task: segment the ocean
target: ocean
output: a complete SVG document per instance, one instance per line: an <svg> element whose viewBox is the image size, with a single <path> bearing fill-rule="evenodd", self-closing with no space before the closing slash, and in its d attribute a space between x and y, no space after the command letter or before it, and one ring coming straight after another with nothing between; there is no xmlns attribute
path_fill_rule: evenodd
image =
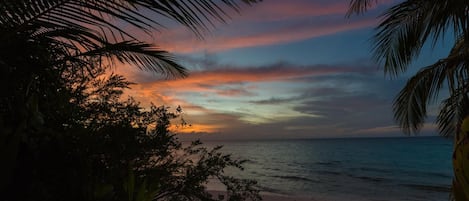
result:
<svg viewBox="0 0 469 201"><path fill-rule="evenodd" d="M296 196L309 197L315 200L330 201L338 200L379 201L446 201L449 197L452 175L451 157L452 149L452 140L439 137L403 137L401 138L368 138L334 139L278 140L228 141L213 141L205 142L205 146L210 147L217 145L224 145L222 151L226 153L232 153L235 158L247 159L244 171L229 170L228 173L238 177L256 179L263 193L281 194L287 196ZM207 186L209 190L222 190L218 184L211 184Z"/></svg>

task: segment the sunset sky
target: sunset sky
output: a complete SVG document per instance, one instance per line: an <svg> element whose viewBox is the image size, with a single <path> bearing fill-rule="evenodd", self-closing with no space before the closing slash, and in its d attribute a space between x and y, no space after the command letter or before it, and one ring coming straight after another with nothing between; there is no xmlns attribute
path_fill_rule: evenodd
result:
<svg viewBox="0 0 469 201"><path fill-rule="evenodd" d="M192 126L177 132L191 132L201 136L224 139L233 138L304 138L327 137L394 136L402 136L393 119L392 112L392 101L411 73L416 71L417 67L428 65L447 54L452 43L439 43L433 48L427 46L408 74L392 79L384 75L382 68L371 60L371 38L379 21L378 15L391 5L394 1L385 1L362 16L344 17L348 7L348 1L338 0L266 0L251 7L243 6L240 14L232 13L226 24L218 24L202 41L186 28L168 22L167 28L154 33L151 42L174 54L179 62L187 67L190 71L189 77L184 79L167 80L148 72L143 72L133 68L119 68L117 71L126 75L129 80L139 83L126 92L141 102L144 107L151 102L157 105L165 105L175 108L179 105L184 109L184 117ZM435 129L432 124L437 110L437 105L430 110L429 124L423 131L423 135L436 135Z"/></svg>

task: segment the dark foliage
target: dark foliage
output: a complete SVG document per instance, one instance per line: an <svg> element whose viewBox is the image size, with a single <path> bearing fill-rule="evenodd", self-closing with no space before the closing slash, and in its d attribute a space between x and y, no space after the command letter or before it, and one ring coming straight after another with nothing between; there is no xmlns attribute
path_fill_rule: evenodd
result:
<svg viewBox="0 0 469 201"><path fill-rule="evenodd" d="M35 95L26 105L37 107L26 114L18 113L14 107L5 110L2 115L2 143L9 145L16 139L18 155L2 165L10 167L3 181L2 196L4 200L157 200L214 200L205 190L204 184L211 178L219 180L226 185L231 200L260 199L254 181L237 179L224 175L224 168L229 167L241 168L242 161L235 160L229 155L225 155L219 152L220 147L210 150L202 147L199 141L185 147L169 132L170 120L177 118L177 114L169 112L167 107L153 107L144 111L132 97L125 101L121 100L122 89L128 87L129 83L122 76L114 75L104 78L98 78L104 71L97 70L96 72L74 71L70 68L64 71L54 70L43 72L49 76L47 80L34 79L35 90L44 93ZM2 146L2 150L13 152L8 146ZM56 86L55 90L50 90L50 86Z"/></svg>
<svg viewBox="0 0 469 201"><path fill-rule="evenodd" d="M210 177L218 179L228 186L230 200L259 199L254 181L240 180L225 176L223 170L231 166L240 168L242 162L220 153L218 148L211 151L201 147L198 141L185 148L169 130L170 120L178 117L165 107L153 107L145 111L134 99L122 100L122 90L131 84L119 75L104 76L105 69L117 62L135 65L136 67L172 77L186 77L185 68L176 63L173 57L166 52L132 37L127 31L116 26L117 21L146 32L159 25L158 21L141 14L143 10L185 25L199 35L208 29L206 23L211 24L213 20L223 21L227 16L222 5L235 10L239 8L235 0L211 1L115 0L5 0L0 2L0 119L0 186L1 200L11 201L20 200L125 200L134 201L157 200L213 200L203 187ZM244 0L246 4L256 0Z"/></svg>

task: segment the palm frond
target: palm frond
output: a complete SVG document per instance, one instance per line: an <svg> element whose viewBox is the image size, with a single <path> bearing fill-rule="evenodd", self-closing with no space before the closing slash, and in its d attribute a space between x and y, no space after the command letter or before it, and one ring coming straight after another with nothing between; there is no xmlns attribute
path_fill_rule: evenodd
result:
<svg viewBox="0 0 469 201"><path fill-rule="evenodd" d="M437 118L437 122L439 130L440 135L447 137L453 136L458 133L457 129L463 120L469 113L469 99L468 95L469 85L469 67L468 69L469 60L468 59L458 62L463 67L458 71L454 71L449 75L448 80L448 85L450 92L450 97L442 101L439 114ZM448 59L456 60L453 55L463 55L462 58L468 58L469 54L469 51L465 42L466 40L463 35L456 40L455 44L450 52ZM449 65L456 65L456 63L453 63Z"/></svg>
<svg viewBox="0 0 469 201"><path fill-rule="evenodd" d="M466 2L458 0L450 1L428 0L415 0L411 1L405 1L394 6L387 11L383 16L384 20L379 24L375 37L374 58L379 62L384 63L384 71L392 76L396 76L406 70L409 65L418 55L423 45L429 40L434 44L445 35L443 34L450 29L457 35L462 35L461 33L469 27L467 22L468 16L467 12L468 6Z"/></svg>
<svg viewBox="0 0 469 201"><path fill-rule="evenodd" d="M349 17L354 14L361 14L365 12L369 8L374 5L379 1L377 0L351 0L349 5L349 9L346 14L347 17Z"/></svg>
<svg viewBox="0 0 469 201"><path fill-rule="evenodd" d="M395 118L400 125L404 133L409 134L418 132L423 124L427 114L427 103L434 99L430 97L435 97L439 89L441 89L446 77L445 66L443 63L439 63L425 68L409 79L404 88L399 93L397 97L394 101L393 109Z"/></svg>
<svg viewBox="0 0 469 201"><path fill-rule="evenodd" d="M97 56L117 59L119 62L133 64L142 70L145 70L154 72L158 72L168 76L177 77L184 77L188 75L185 68L177 63L173 57L167 52L159 49L148 44L135 41L125 41L123 42L109 44L109 43L101 45L100 48L85 52L81 53L78 57L89 56L95 57Z"/></svg>
<svg viewBox="0 0 469 201"><path fill-rule="evenodd" d="M405 86L400 92L394 102L394 111L395 117L405 134L416 133L419 131L425 120L427 113L426 109L428 104L432 103L437 99L440 89L446 84L450 89L459 89L464 81L469 79L469 75L467 71L467 67L469 52L465 45L464 40L460 39L458 43L455 44L448 57L439 61L434 64L424 68L415 75L409 79ZM453 119L450 114L444 114L440 117L442 123L449 119ZM455 109L450 106L456 102L452 99L446 102L444 108L448 108ZM447 129L440 126L443 130Z"/></svg>
<svg viewBox="0 0 469 201"><path fill-rule="evenodd" d="M37 40L41 40L46 39L50 41L51 45L55 44L59 44L64 46L64 47L78 51L85 50L92 50L100 47L103 42L107 40L97 32L93 30L87 29L82 29L71 27L53 27L51 28L43 28L36 31L31 34L31 38Z"/></svg>
<svg viewBox="0 0 469 201"><path fill-rule="evenodd" d="M450 97L444 100L441 104L440 111L437 118L437 122L440 135L447 137L453 136L458 133L457 131L458 125L460 125L464 118L468 115L469 111L469 104L468 89L469 85L467 82L464 86L453 91Z"/></svg>
<svg viewBox="0 0 469 201"><path fill-rule="evenodd" d="M40 23L49 24L56 27L68 27L72 26L82 28L86 27L98 30L102 28L106 29L112 33L122 34L132 39L132 35L125 30L115 25L113 19L127 23L141 30L147 31L153 27L161 27L161 25L155 18L154 14L174 20L192 29L195 33L199 34L208 29L207 24L211 24L214 20L222 22L229 17L226 13L224 8L218 5L216 0L200 0L196 1L188 0L175 1L157 0L4 0L0 2L0 10L3 14L0 18L0 27L16 30L33 23ZM239 5L239 1L231 0L223 0L222 3L233 10L238 11ZM243 0L242 2L249 4L257 2L260 0ZM142 11L150 11L149 16L142 14Z"/></svg>
<svg viewBox="0 0 469 201"><path fill-rule="evenodd" d="M19 40L29 40L47 47L50 58L48 58L49 64L57 68L61 68L78 67L91 72L92 65L88 62L94 60L88 59L83 59L83 57L95 57L103 59L105 57L112 61L114 59L120 62L132 64L141 69L151 71L173 77L183 77L188 76L185 68L178 64L172 56L168 52L160 50L152 45L136 41L127 41L116 43L110 43L98 34L93 32L93 30L60 27L58 28L45 28L40 26L34 27L30 26L28 32L23 34ZM8 63L0 57L1 62Z"/></svg>
<svg viewBox="0 0 469 201"><path fill-rule="evenodd" d="M222 22L230 16L225 11L229 9L238 11L240 2L248 4L254 3L261 0L200 0L196 1L188 0L171 1L163 0L2 0L0 4L0 41L8 41L16 37L16 33L30 33L33 40L43 40L47 39L51 46L58 48L53 51L62 51L63 55L56 58L57 60L80 61L77 57L73 58L69 55L77 55L107 52L99 56L110 56L122 62L128 62L132 64L136 64L138 68L162 73L173 76L186 76L186 70L180 65L166 52L152 47L139 41L127 30L116 24L122 23L130 25L134 28L149 33L151 29L163 26L158 19L164 17L184 25L201 37L203 32L209 29L209 25L216 21Z"/></svg>

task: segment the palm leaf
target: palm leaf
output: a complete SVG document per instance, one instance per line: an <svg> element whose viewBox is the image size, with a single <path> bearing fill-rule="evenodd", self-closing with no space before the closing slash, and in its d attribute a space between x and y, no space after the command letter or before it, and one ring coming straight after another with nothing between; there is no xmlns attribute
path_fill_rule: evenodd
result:
<svg viewBox="0 0 469 201"><path fill-rule="evenodd" d="M349 9L347 12L346 16L349 17L353 14L361 14L363 13L369 8L378 2L378 0L351 0L350 2Z"/></svg>
<svg viewBox="0 0 469 201"><path fill-rule="evenodd" d="M469 76L467 72L467 67L469 53L464 42L463 38L460 38L451 51L448 57L422 69L415 75L409 79L405 86L400 92L394 102L394 110L395 118L398 122L405 133L417 133L423 124L425 120L427 113L426 109L428 104L433 103L438 97L439 91L446 85L452 90L461 88L465 80L468 80ZM438 122L447 122L454 119L451 114L447 114L450 109L456 109L454 104L460 103L453 98L444 101L442 113L440 116ZM444 136L449 133L448 129L441 125L440 126Z"/></svg>
<svg viewBox="0 0 469 201"><path fill-rule="evenodd" d="M451 1L429 0L414 0L412 1L405 1L391 8L383 15L384 19L377 28L377 32L375 36L374 58L378 61L384 63L385 72L395 76L405 71L410 64L418 55L423 45L430 39L434 45L440 39L444 37L444 33L450 30L457 35L463 35L462 31L468 29L467 16L467 2L457 0Z"/></svg>
<svg viewBox="0 0 469 201"><path fill-rule="evenodd" d="M225 7L219 6L220 2L212 0L200 0L196 1L188 0L173 1L163 0L2 0L0 4L0 31L0 41L9 41L16 37L16 33L29 33L34 40L42 41L47 40L51 45L65 54L57 55L56 60L80 61L74 55L93 54L112 57L120 61L138 65L140 69L158 72L173 76L186 76L185 69L180 65L166 52L150 46L139 41L128 31L115 24L119 22L126 23L142 31L149 33L150 29L163 26L156 20L160 17L168 18L186 26L199 36L210 27L206 24L211 24L215 21L223 22L227 18L226 7L238 12L240 1L249 4L259 0L221 0Z"/></svg>
<svg viewBox="0 0 469 201"><path fill-rule="evenodd" d="M394 110L395 117L405 134L417 133L423 124L427 115L426 106L432 99L429 97L435 96L436 92L442 87L443 82L446 77L444 73L446 67L442 64L435 64L437 65L430 66L422 70L408 80L404 88L399 93L394 102L393 110Z"/></svg>
<svg viewBox="0 0 469 201"><path fill-rule="evenodd" d="M176 21L192 29L195 33L199 34L208 29L206 24L215 21L223 22L229 16L225 13L225 9L217 5L217 1L209 0L201 0L197 1L185 0L178 1L156 0L5 0L0 2L0 10L3 14L0 18L0 27L12 29L17 31L27 25L33 23L48 23L55 27L70 26L77 26L81 28L87 27L94 29L104 28L113 33L123 34L132 38L132 35L126 31L114 25L115 20L119 20L132 25L141 30L147 31L154 26L161 27L160 23L150 16L156 14ZM238 11L239 6L238 1L232 0L223 0L222 3L233 10ZM243 2L250 4L259 0L243 0ZM149 16L140 13L143 11L150 11Z"/></svg>
<svg viewBox="0 0 469 201"><path fill-rule="evenodd" d="M446 99L442 102L441 107L439 114L437 118L437 122L439 130L440 135L447 137L453 136L457 133L457 125L460 125L464 118L467 117L469 110L469 103L468 90L469 84L466 83L464 86L458 89L454 90L450 97Z"/></svg>
<svg viewBox="0 0 469 201"><path fill-rule="evenodd" d="M185 77L187 73L184 67L175 62L174 58L168 54L168 52L159 49L148 44L135 41L125 41L117 43L109 44L103 44L100 48L85 52L75 56L91 56L95 57L97 56L102 57L113 58L117 59L120 63L128 63L136 65L139 69L157 72L170 76L179 77L177 76Z"/></svg>
<svg viewBox="0 0 469 201"><path fill-rule="evenodd" d="M469 28L468 16L467 11L469 7L466 1L460 0L443 1L439 0L408 0L400 3L390 8L381 16L383 20L377 28L377 32L373 38L374 42L373 55L376 60L384 64L384 71L392 76L396 76L405 71L415 58L417 58L423 45L429 40L434 44L440 39L444 37L444 33L449 31L453 32L456 36L462 36L468 40L469 35L462 33ZM355 13L360 14L378 2L377 0L351 0L348 16Z"/></svg>

